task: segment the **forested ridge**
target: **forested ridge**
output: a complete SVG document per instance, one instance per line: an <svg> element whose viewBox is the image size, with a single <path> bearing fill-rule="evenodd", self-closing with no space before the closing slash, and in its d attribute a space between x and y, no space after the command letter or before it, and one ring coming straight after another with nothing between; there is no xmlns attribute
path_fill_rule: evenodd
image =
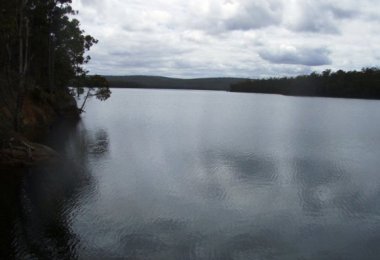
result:
<svg viewBox="0 0 380 260"><path fill-rule="evenodd" d="M206 90L222 90L226 91L229 90L231 84L237 83L243 80L243 78L219 77L221 78L196 78L192 79L172 78L168 77L148 76L140 76L137 75L133 76L103 76L108 80L110 87L117 88L142 88L165 89L183 89Z"/></svg>
<svg viewBox="0 0 380 260"><path fill-rule="evenodd" d="M326 70L321 73L314 72L309 75L305 75L294 77L271 78L261 79L246 80L235 84L231 84L230 90L234 92L245 92L264 93L303 96L337 97L348 98L380 99L380 68L374 67L369 68L364 68L360 71L350 71L346 72L342 70L334 72L330 70Z"/></svg>

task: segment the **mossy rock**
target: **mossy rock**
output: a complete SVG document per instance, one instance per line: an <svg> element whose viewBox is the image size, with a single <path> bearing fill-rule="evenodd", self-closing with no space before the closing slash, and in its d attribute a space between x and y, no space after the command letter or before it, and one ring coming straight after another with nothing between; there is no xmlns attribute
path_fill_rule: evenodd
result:
<svg viewBox="0 0 380 260"><path fill-rule="evenodd" d="M7 147L0 149L0 166L6 167L13 166L11 167L24 166L32 166L37 165L43 163L50 163L57 162L60 158L59 154L51 148L41 144L35 143L30 142L19 139L12 139L9 143Z"/></svg>

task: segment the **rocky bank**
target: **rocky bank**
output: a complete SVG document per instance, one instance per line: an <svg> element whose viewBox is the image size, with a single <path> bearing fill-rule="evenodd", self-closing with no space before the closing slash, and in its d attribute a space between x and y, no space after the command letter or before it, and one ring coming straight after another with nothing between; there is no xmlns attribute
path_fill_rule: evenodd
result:
<svg viewBox="0 0 380 260"><path fill-rule="evenodd" d="M49 162L59 159L59 155L53 149L41 144L35 142L42 139L47 135L52 124L58 120L78 120L80 113L76 101L70 93L65 90L57 91L53 93L47 93L39 89L35 89L23 97L21 111L19 115L19 129L16 133L13 129L14 123L14 119L11 108L4 106L0 108L1 115L0 120L0 167L14 167L34 165L43 162Z"/></svg>

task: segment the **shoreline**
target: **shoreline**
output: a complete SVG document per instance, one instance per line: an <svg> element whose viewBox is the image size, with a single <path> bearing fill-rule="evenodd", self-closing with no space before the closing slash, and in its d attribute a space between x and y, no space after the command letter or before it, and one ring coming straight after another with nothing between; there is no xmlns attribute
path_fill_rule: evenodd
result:
<svg viewBox="0 0 380 260"><path fill-rule="evenodd" d="M64 120L75 121L80 120L80 113L75 99L66 91L62 91L50 95L46 100L39 100L31 95L27 95L23 101L23 105L20 116L21 120L20 131L16 132L12 129L6 126L12 125L13 118L9 117L1 123L2 131L0 151L0 168L13 168L34 166L46 162L50 162L59 160L60 156L55 150L48 146L41 143L45 136L49 133L52 126L60 120Z"/></svg>

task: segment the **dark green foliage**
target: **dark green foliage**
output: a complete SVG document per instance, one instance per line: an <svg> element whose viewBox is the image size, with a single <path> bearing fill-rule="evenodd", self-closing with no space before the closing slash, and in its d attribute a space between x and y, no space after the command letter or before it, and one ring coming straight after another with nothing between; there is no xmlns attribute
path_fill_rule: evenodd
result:
<svg viewBox="0 0 380 260"><path fill-rule="evenodd" d="M67 87L68 83L76 77L84 76L87 72L83 69L83 65L89 62L91 56L85 56L85 52L89 50L98 41L89 35L86 35L80 27L80 22L76 19L70 18L77 13L70 6L72 0L17 0L13 1L1 1L0 6L0 44L2 48L0 50L1 78L7 78L9 87L13 87L19 83L20 77L24 77L25 88L37 86L46 89L63 88Z"/></svg>
<svg viewBox="0 0 380 260"><path fill-rule="evenodd" d="M38 85L44 88L59 88L66 87L70 80L85 73L82 66L89 61L90 57L85 57L85 53L94 44L98 41L89 35L85 35L83 30L80 29L80 24L78 20L68 17L75 14L70 5L71 1L67 0L28 0L31 9L29 10L30 20L35 22L31 24L31 55L33 55L33 65L30 72Z"/></svg>
<svg viewBox="0 0 380 260"><path fill-rule="evenodd" d="M15 129L17 132L24 100L29 95L37 102L43 102L49 94L61 93L66 91L70 83L77 79L86 78L87 71L82 66L89 62L90 57L84 54L98 41L91 36L86 34L80 27L80 22L73 17L77 12L72 9L70 0L17 0L5 1L1 0L0 6L0 109L5 109L13 117ZM103 100L109 97L108 85L103 82L101 86L105 87L95 96Z"/></svg>
<svg viewBox="0 0 380 260"><path fill-rule="evenodd" d="M34 87L30 92L30 96L35 103L41 104L45 103L48 99L48 93L47 93L42 89L38 87Z"/></svg>
<svg viewBox="0 0 380 260"><path fill-rule="evenodd" d="M236 84L232 84L230 90L237 92L244 92L267 93L288 95L301 96L341 97L348 98L380 99L380 69L375 67L371 68L364 68L360 71L351 71L345 72L341 70L334 72L330 70L326 70L319 74L314 72L307 76L300 76L293 78L275 78L248 80Z"/></svg>

